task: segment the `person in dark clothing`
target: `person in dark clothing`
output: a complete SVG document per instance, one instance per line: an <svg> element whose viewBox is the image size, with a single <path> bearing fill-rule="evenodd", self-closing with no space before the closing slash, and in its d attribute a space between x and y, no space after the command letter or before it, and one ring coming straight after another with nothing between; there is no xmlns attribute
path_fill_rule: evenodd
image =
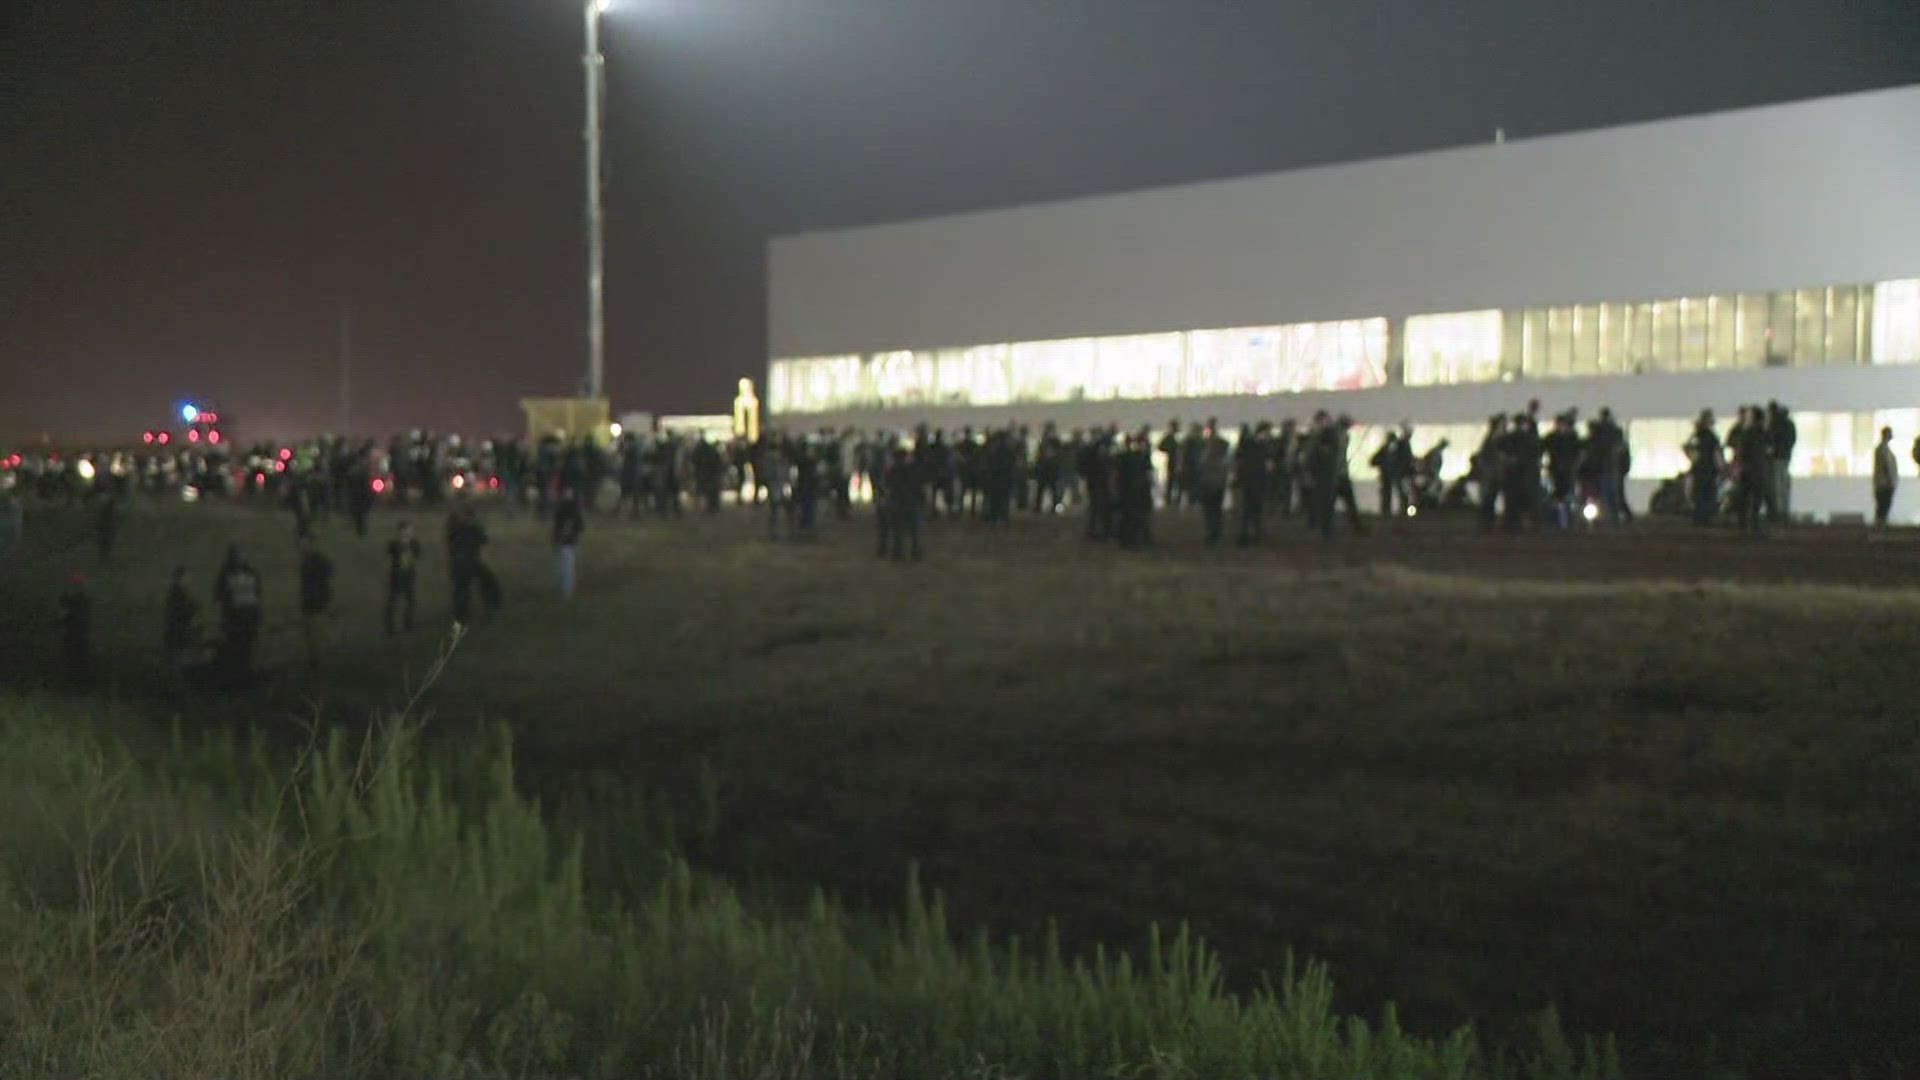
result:
<svg viewBox="0 0 1920 1080"><path fill-rule="evenodd" d="M1555 527L1565 530L1573 523L1579 470L1584 450L1571 413L1563 413L1556 417L1552 429L1543 441L1550 486L1551 511Z"/></svg>
<svg viewBox="0 0 1920 1080"><path fill-rule="evenodd" d="M1625 480L1630 469L1631 457L1625 431L1615 419L1609 408L1602 408L1590 429L1589 454L1598 477L1601 506L1610 522L1632 521L1633 513L1625 494Z"/></svg>
<svg viewBox="0 0 1920 1080"><path fill-rule="evenodd" d="M1776 400L1768 404L1768 428L1773 471L1771 492L1775 520L1782 522L1791 520L1791 462L1797 443L1797 425L1788 410Z"/></svg>
<svg viewBox="0 0 1920 1080"><path fill-rule="evenodd" d="M220 613L221 637L216 667L226 685L242 685L252 675L253 653L263 624L264 598L260 577L241 547L230 547L215 584L215 600Z"/></svg>
<svg viewBox="0 0 1920 1080"><path fill-rule="evenodd" d="M1176 508L1181 494L1180 477L1182 458L1181 422L1176 419L1169 423L1167 430L1157 444L1157 449L1161 455L1165 472L1163 502L1168 509Z"/></svg>
<svg viewBox="0 0 1920 1080"><path fill-rule="evenodd" d="M621 437L617 448L618 460L618 480L619 494L615 509L616 514L623 509L627 509L631 518L636 520L640 517L643 505L643 482L644 462L643 449L636 434L627 431Z"/></svg>
<svg viewBox="0 0 1920 1080"><path fill-rule="evenodd" d="M62 664L68 680L75 686L89 685L92 676L91 645L92 601L84 574L76 571L70 575L69 583L59 597L59 618Z"/></svg>
<svg viewBox="0 0 1920 1080"><path fill-rule="evenodd" d="M1367 530L1361 519L1357 504L1357 497L1351 478L1349 460L1351 445L1351 433L1354 422L1350 416L1342 414L1330 429L1332 481L1332 497L1327 506L1328 513L1323 522L1324 535L1331 537L1334 504L1338 503L1345 506L1353 533L1357 536L1366 534Z"/></svg>
<svg viewBox="0 0 1920 1080"><path fill-rule="evenodd" d="M883 475L881 490L881 554L897 562L922 560L921 527L926 491L925 483L913 458L904 448L894 447Z"/></svg>
<svg viewBox="0 0 1920 1080"><path fill-rule="evenodd" d="M696 485L701 503L709 514L718 513L721 507L721 498L726 470L726 461L719 448L703 434L694 447L692 457Z"/></svg>
<svg viewBox="0 0 1920 1080"><path fill-rule="evenodd" d="M383 620L385 631L391 635L401 628L410 631L414 629L417 603L417 572L422 549L410 523L402 521L387 549L389 563Z"/></svg>
<svg viewBox="0 0 1920 1080"><path fill-rule="evenodd" d="M1888 522L1898 483L1898 466L1897 457L1892 448L1893 431L1890 427L1882 428L1880 440L1875 449L1873 472L1874 520L1875 527L1885 527Z"/></svg>
<svg viewBox="0 0 1920 1080"><path fill-rule="evenodd" d="M1714 429L1714 418L1711 410L1703 411L1685 448L1690 464L1690 495L1692 503L1694 525L1711 526L1719 510L1719 487L1724 464L1720 439Z"/></svg>
<svg viewBox="0 0 1920 1080"><path fill-rule="evenodd" d="M372 478L363 456L359 463L354 465L347 478L346 501L356 536L364 540L368 536L370 515L374 502L374 493L372 489Z"/></svg>
<svg viewBox="0 0 1920 1080"><path fill-rule="evenodd" d="M1067 466L1065 443L1060 437L1054 424L1050 422L1044 426L1036 453L1033 470L1035 485L1032 510L1036 513L1056 513L1064 504L1066 495L1064 472Z"/></svg>
<svg viewBox="0 0 1920 1080"><path fill-rule="evenodd" d="M1544 447L1531 413L1521 413L1513 417L1499 447L1504 467L1501 495L1503 506L1502 526L1507 533L1516 534L1523 530L1526 520L1535 513Z"/></svg>
<svg viewBox="0 0 1920 1080"><path fill-rule="evenodd" d="M199 661L199 609L187 586L187 569L178 565L173 572L165 600L163 639L163 653L170 671L183 672Z"/></svg>
<svg viewBox="0 0 1920 1080"><path fill-rule="evenodd" d="M1110 432L1097 432L1091 435L1080 451L1077 462L1077 470L1087 490L1089 509L1087 537L1094 540L1112 539L1114 530L1114 488L1112 470L1113 459L1111 454L1112 436Z"/></svg>
<svg viewBox="0 0 1920 1080"><path fill-rule="evenodd" d="M1389 520L1394 516L1396 492L1399 486L1397 454L1399 435L1390 429L1381 445L1369 459L1369 463L1376 471L1378 479L1379 513L1383 520Z"/></svg>
<svg viewBox="0 0 1920 1080"><path fill-rule="evenodd" d="M1013 432L1008 430L991 432L982 451L982 480L985 496L985 521L1004 525L1010 523L1018 463Z"/></svg>
<svg viewBox="0 0 1920 1080"><path fill-rule="evenodd" d="M559 592L563 598L571 598L575 592L577 581L577 563L578 547L585 529L585 518L579 494L563 489L555 506L552 535L555 552L556 579Z"/></svg>
<svg viewBox="0 0 1920 1080"><path fill-rule="evenodd" d="M1331 536L1331 518L1335 489L1334 449L1331 416L1323 410L1314 415L1308 429L1301 437L1300 457L1304 507L1309 531Z"/></svg>
<svg viewBox="0 0 1920 1080"><path fill-rule="evenodd" d="M1772 457L1772 434L1767 428L1767 413L1757 405L1745 408L1745 419L1733 448L1738 469L1740 523L1742 531L1754 535L1761 535L1767 518L1778 515L1771 491L1774 472Z"/></svg>
<svg viewBox="0 0 1920 1080"><path fill-rule="evenodd" d="M1479 516L1482 529L1490 532L1496 524L1499 505L1498 501L1506 469L1503 455L1509 423L1503 413L1490 418L1478 452L1472 458L1470 469L1479 489Z"/></svg>
<svg viewBox="0 0 1920 1080"><path fill-rule="evenodd" d="M794 505L797 521L789 530L795 538L814 538L817 534L817 515L823 484L822 466L818 447L808 442L800 442L796 444L794 476Z"/></svg>
<svg viewBox="0 0 1920 1080"><path fill-rule="evenodd" d="M304 636L307 649L310 671L317 672L328 638L326 620L333 598L334 563L312 541L304 545L299 566L299 592Z"/></svg>
<svg viewBox="0 0 1920 1080"><path fill-rule="evenodd" d="M1271 454L1273 449L1270 424L1263 422L1251 433L1244 432L1235 449L1233 462L1234 488L1238 518L1237 544L1244 546L1264 540L1264 517L1270 484Z"/></svg>
<svg viewBox="0 0 1920 1080"><path fill-rule="evenodd" d="M478 588L484 609L490 615L500 607L500 589L483 557L488 536L477 520L471 507L462 505L456 508L449 517L446 530L449 569L452 580L452 605L454 622L459 625L467 625L471 614L472 593Z"/></svg>
<svg viewBox="0 0 1920 1080"><path fill-rule="evenodd" d="M1228 443L1217 431L1208 431L1195 478L1197 499L1201 507L1205 524L1206 542L1211 546L1219 543L1223 535L1223 509L1231 471Z"/></svg>
<svg viewBox="0 0 1920 1080"><path fill-rule="evenodd" d="M1114 464L1114 479L1120 518L1119 539L1123 547L1137 548L1151 544L1151 517L1153 509L1153 477L1149 433L1143 428L1140 433L1127 441L1124 449L1116 458ZM1183 477L1183 484L1190 479L1189 488L1197 487L1198 461L1191 478Z"/></svg>
<svg viewBox="0 0 1920 1080"><path fill-rule="evenodd" d="M1398 499L1398 505L1394 513L1405 514L1415 508L1414 483L1418 470L1418 466L1413 448L1413 428L1409 425L1403 425L1389 459L1394 480L1393 490Z"/></svg>
<svg viewBox="0 0 1920 1080"><path fill-rule="evenodd" d="M313 513L309 485L300 479L296 479L288 485L288 505L295 518L296 528L296 540L303 542L313 538Z"/></svg>
<svg viewBox="0 0 1920 1080"><path fill-rule="evenodd" d="M1300 469L1300 437L1296 421L1290 418L1283 421L1276 439L1269 449L1269 505L1284 519L1290 519L1293 513Z"/></svg>

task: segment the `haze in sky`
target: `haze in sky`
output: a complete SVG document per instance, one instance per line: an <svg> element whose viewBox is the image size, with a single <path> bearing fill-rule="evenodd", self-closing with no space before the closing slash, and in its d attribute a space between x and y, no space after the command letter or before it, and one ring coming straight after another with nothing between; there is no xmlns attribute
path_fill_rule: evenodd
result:
<svg viewBox="0 0 1920 1080"><path fill-rule="evenodd" d="M1358 0L621 0L607 23L609 110L608 386L617 406L663 412L724 411L736 377L765 368L764 247L769 235L1236 175L1482 141L1502 126L1511 138L1920 81L1920 24L1906 0L1618 2ZM338 428L340 311L353 309L355 429L517 430L520 396L573 393L584 369L580 11L570 0L348 0L327 4L286 0L14 0L0 17L0 440L122 436L165 422L180 399L211 399L246 429L278 434Z"/></svg>

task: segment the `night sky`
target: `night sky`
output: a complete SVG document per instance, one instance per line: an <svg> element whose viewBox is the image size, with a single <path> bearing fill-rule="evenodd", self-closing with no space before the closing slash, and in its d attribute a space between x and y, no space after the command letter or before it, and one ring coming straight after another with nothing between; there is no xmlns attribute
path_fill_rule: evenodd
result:
<svg viewBox="0 0 1920 1080"><path fill-rule="evenodd" d="M1482 141L1501 125L1514 137L1920 81L1920 23L1911 0L1585 0L623 0L609 19L609 388L617 407L667 412L724 412L734 377L764 369L764 246L769 235L1218 177ZM356 430L516 428L521 395L572 393L583 369L579 10L570 0L120 0L10 0L0 11L0 441L138 435L187 397L214 400L249 430L279 434L338 426L337 336L342 305L354 309Z"/></svg>

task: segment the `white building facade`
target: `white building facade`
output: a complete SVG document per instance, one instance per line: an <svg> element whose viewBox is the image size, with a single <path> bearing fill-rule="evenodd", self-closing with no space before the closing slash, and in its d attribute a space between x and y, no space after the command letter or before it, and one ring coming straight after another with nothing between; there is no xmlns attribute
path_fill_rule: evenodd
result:
<svg viewBox="0 0 1920 1080"><path fill-rule="evenodd" d="M1793 463L1795 512L1855 514L1869 507L1873 443L1890 426L1903 461L1920 431L1920 86L1161 190L775 240L771 245L769 409L787 428L1120 424L1126 428L1216 418L1226 427L1328 411L1352 415L1361 426L1357 463L1387 426L1414 425L1416 449L1449 439L1448 472L1462 472L1488 416L1539 399L1545 412L1615 410L1632 439L1634 500L1685 467L1681 446L1700 408L1729 419L1740 405L1779 401L1794 411L1801 435ZM1919 484L1901 499L1907 521L1920 506Z"/></svg>

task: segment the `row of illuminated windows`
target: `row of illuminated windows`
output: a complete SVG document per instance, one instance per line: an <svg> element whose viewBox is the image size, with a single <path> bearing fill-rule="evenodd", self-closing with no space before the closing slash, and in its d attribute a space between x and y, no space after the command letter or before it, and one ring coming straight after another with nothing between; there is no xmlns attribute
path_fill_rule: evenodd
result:
<svg viewBox="0 0 1920 1080"><path fill-rule="evenodd" d="M1603 303L1513 311L1481 311L1417 317L1407 320L1404 347L1404 382L1408 385L1448 385L1509 379L1620 375L1653 372L1747 369L1774 366L1815 366L1920 362L1920 279L1883 283L1695 297L1637 303Z"/></svg>
<svg viewBox="0 0 1920 1080"><path fill-rule="evenodd" d="M1387 385L1388 322L1379 318L1281 326L1078 339L774 361L770 370L770 398L775 412L813 412L852 408L936 405L970 406L1240 395L1369 388Z"/></svg>
<svg viewBox="0 0 1920 1080"><path fill-rule="evenodd" d="M1883 427L1895 432L1894 444L1903 464L1914 438L1920 435L1920 409L1897 409L1863 413L1797 413L1793 415L1797 436L1789 474L1799 477L1871 477L1874 451ZM1630 476L1641 479L1667 479L1690 469L1685 449L1694 432L1694 419L1634 419L1626 424L1632 456ZM1417 455L1423 455L1444 440L1447 444L1442 461L1442 477L1453 479L1466 474L1485 434L1484 424L1435 424L1414 426L1413 443ZM1364 471L1392 425L1357 425L1352 435L1350 461ZM1725 440L1733 424L1722 417L1717 432Z"/></svg>
<svg viewBox="0 0 1920 1080"><path fill-rule="evenodd" d="M1920 279L1847 286L1507 311L1493 310L1418 316L1405 320L1397 343L1386 318L1218 330L1206 330L780 360L771 363L770 404L775 412L799 413L922 406L972 406L1269 394L1317 390L1353 390L1390 385L1458 385L1502 380L1809 365L1920 363Z"/></svg>

